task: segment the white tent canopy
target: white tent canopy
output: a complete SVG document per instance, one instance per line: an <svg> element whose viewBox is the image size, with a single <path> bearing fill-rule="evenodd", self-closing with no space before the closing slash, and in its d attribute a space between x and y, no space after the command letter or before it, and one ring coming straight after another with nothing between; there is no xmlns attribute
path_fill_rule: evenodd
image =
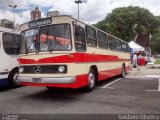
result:
<svg viewBox="0 0 160 120"><path fill-rule="evenodd" d="M132 48L134 52L141 51L145 51L145 48L144 48L138 44L133 41L130 41L128 44L130 48Z"/></svg>

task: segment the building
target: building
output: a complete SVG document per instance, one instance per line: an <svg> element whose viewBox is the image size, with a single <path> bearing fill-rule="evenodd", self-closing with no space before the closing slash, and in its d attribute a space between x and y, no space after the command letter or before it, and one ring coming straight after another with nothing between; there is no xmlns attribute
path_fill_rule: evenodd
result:
<svg viewBox="0 0 160 120"><path fill-rule="evenodd" d="M58 11L49 11L47 14L48 18L49 17L59 16L60 14L60 12Z"/></svg>
<svg viewBox="0 0 160 120"><path fill-rule="evenodd" d="M35 9L31 11L30 15L31 13L31 20L36 20L41 18L41 10L40 12L39 7L35 7Z"/></svg>
<svg viewBox="0 0 160 120"><path fill-rule="evenodd" d="M14 22L6 19L1 19L0 22L0 27L8 28L13 29L14 25Z"/></svg>

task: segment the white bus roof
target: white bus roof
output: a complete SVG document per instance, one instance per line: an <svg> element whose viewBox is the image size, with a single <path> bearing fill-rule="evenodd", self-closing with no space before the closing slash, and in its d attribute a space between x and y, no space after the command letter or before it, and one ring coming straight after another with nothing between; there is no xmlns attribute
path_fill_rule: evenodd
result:
<svg viewBox="0 0 160 120"><path fill-rule="evenodd" d="M0 32L6 32L13 33L20 34L20 31L7 28L0 27Z"/></svg>
<svg viewBox="0 0 160 120"><path fill-rule="evenodd" d="M52 20L55 19L60 18L64 18L60 20L65 21L64 19L68 19L77 21L78 22L91 27L104 33L105 33L110 36L114 37L114 38L122 41L126 43L127 45L128 43L127 42L111 34L107 33L106 32L95 27L91 25L85 23L77 19L72 17L73 16L66 15L62 15L58 16L55 16L43 18L36 20L31 21L21 24L20 27L22 31L25 29L30 29L29 24L31 22L32 22L45 19L51 18ZM44 23L42 26L45 25ZM49 23L50 24L53 22ZM46 25L48 25L47 23Z"/></svg>

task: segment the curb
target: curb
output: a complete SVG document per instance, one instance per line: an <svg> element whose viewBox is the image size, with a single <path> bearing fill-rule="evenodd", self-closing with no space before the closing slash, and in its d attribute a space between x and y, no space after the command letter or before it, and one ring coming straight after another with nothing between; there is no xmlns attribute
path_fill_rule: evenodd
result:
<svg viewBox="0 0 160 120"><path fill-rule="evenodd" d="M147 64L146 67L148 68L157 69L155 68L160 69L160 64Z"/></svg>

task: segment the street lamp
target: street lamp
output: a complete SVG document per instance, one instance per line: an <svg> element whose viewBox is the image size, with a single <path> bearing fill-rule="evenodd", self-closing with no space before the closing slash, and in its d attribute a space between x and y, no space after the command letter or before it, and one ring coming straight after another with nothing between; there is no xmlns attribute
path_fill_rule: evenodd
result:
<svg viewBox="0 0 160 120"><path fill-rule="evenodd" d="M13 29L15 29L15 13L14 9L18 6L16 5L10 5L8 6L13 8L13 14L14 22Z"/></svg>
<svg viewBox="0 0 160 120"><path fill-rule="evenodd" d="M78 3L78 21L79 19L79 4L83 2L80 0L76 0L74 1L77 5Z"/></svg>

